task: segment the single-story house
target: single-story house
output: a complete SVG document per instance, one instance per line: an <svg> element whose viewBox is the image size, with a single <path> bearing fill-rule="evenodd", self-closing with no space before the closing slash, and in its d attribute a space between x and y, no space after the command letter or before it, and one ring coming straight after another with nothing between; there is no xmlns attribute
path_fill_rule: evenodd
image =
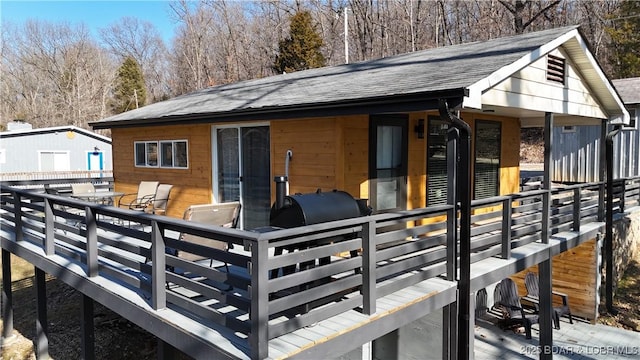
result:
<svg viewBox="0 0 640 360"><path fill-rule="evenodd" d="M67 172L82 171L112 171L112 146L111 139L88 130L72 126L63 126L33 129L30 124L22 123L9 123L8 131L0 132L0 172L4 175L19 173Z"/></svg>
<svg viewBox="0 0 640 360"><path fill-rule="evenodd" d="M472 43L437 48L357 63L307 70L207 88L91 123L95 129L112 129L115 191L134 192L141 180L154 180L175 185L167 214L178 218L189 205L240 200L242 204L242 228L247 229L268 225L270 208L275 196L274 176L288 174L290 194L342 189L357 198L367 198L375 213L441 204L446 201L446 140L448 124L439 117L438 107L445 101L471 128L472 195L475 199L518 192L520 131L522 127L544 127L545 117L552 116L554 126L617 124L628 123L629 115L616 91L599 66L577 25Z"/></svg>
<svg viewBox="0 0 640 360"><path fill-rule="evenodd" d="M610 125L605 123L600 126L581 126L571 125L554 128L554 136L556 142L553 150L554 158L554 165L553 180L559 182L591 182L598 181L600 170L605 167L601 162L600 153L605 147L601 145L602 132L612 130ZM640 176L640 140L638 136L638 120L640 116L640 77L611 80L614 86L622 100L630 115L629 123L621 127L621 131L613 137L613 141L615 161L613 165L613 177L617 179Z"/></svg>

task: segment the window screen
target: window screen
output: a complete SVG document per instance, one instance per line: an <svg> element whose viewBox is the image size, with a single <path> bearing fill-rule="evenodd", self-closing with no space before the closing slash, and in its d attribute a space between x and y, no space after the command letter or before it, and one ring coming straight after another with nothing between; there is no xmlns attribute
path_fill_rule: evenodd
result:
<svg viewBox="0 0 640 360"><path fill-rule="evenodd" d="M490 121L476 121L475 138L474 186L474 199L481 199L499 195L499 175L500 163L501 141L501 123Z"/></svg>
<svg viewBox="0 0 640 360"><path fill-rule="evenodd" d="M448 124L436 117L431 117L428 119L427 136L427 206L446 204L447 200L447 180L448 176L447 167L447 138Z"/></svg>

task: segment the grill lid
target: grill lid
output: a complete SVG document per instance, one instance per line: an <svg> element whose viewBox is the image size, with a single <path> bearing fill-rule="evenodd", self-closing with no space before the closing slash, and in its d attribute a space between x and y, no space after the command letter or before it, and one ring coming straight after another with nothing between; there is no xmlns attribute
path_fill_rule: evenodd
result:
<svg viewBox="0 0 640 360"><path fill-rule="evenodd" d="M271 210L270 217L270 225L283 228L288 228L308 225L368 215L356 199L355 199L348 193L343 191L333 190L334 191L324 193L319 191L315 193L299 194L285 196L282 208L277 209L275 203Z"/></svg>

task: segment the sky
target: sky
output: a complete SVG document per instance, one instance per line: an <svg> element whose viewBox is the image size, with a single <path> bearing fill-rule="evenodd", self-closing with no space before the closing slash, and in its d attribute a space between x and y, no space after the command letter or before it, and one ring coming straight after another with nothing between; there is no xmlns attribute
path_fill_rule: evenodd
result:
<svg viewBox="0 0 640 360"><path fill-rule="evenodd" d="M170 15L169 1L144 0L140 1L126 0L100 1L96 0L58 1L0 0L0 16L2 23L9 22L20 24L29 19L45 20L53 23L67 21L72 24L85 23L89 28L96 39L98 39L98 29L104 28L126 16L135 17L141 20L148 21L154 24L168 46L174 33L175 24Z"/></svg>

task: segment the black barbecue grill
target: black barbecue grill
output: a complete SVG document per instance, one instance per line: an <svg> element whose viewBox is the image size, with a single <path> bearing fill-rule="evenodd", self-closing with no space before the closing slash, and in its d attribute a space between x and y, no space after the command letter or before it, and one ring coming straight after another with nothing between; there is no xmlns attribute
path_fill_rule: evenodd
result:
<svg viewBox="0 0 640 360"><path fill-rule="evenodd" d="M366 204L366 200L356 200L349 193L342 191L334 190L330 192L324 192L318 191L314 193L297 194L284 197L282 207L278 208L276 204L272 207L270 215L270 225L275 227L286 228L290 228L362 216L369 215L371 211Z"/></svg>
<svg viewBox="0 0 640 360"><path fill-rule="evenodd" d="M347 192L336 190L325 192L319 190L313 193L285 195L286 177L276 177L276 201L270 211L270 227L275 228L291 228L357 217L370 215L372 210L367 204L367 199L356 199ZM294 247L275 247L275 255L281 255L284 249L290 252L320 245L315 241L298 244ZM323 242L334 242L346 239L344 236L323 240ZM285 274L291 274L294 270L291 266L283 270ZM319 260L320 265L329 263L329 258ZM277 274L277 270L271 274L273 278ZM311 264L301 264L301 266L307 267Z"/></svg>

